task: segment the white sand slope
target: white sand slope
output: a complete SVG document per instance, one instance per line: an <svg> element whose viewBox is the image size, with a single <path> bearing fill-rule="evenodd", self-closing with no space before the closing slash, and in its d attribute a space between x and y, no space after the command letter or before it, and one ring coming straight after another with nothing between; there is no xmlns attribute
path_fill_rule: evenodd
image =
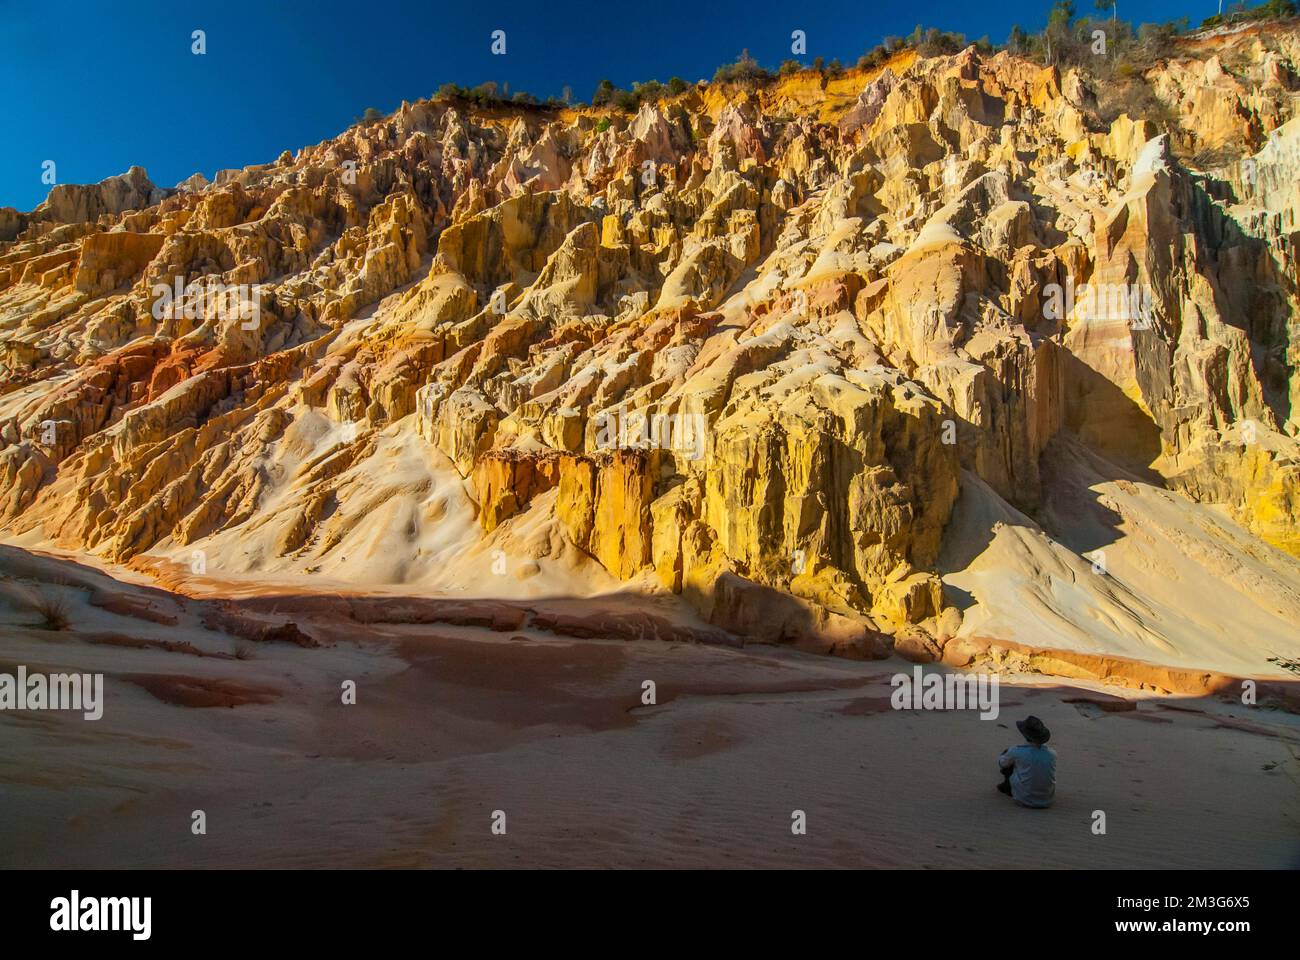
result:
<svg viewBox="0 0 1300 960"><path fill-rule="evenodd" d="M527 511L485 537L470 486L447 457L413 430L408 418L378 431L362 432L356 445L347 443L341 425L310 409L291 422L259 465L259 486L231 505L235 517L216 532L200 528L186 543L168 535L147 553L225 583L256 588L272 582L310 592L332 593L356 589L403 590L418 587L420 593L505 599L541 596L587 596L627 588L564 535L554 511L555 490L536 498ZM62 552L37 529L2 541L26 548ZM321 495L320 478L331 477L334 491ZM105 564L90 555L86 562Z"/></svg>
<svg viewBox="0 0 1300 960"><path fill-rule="evenodd" d="M1064 440L1051 451L1052 494L1041 513L1042 526L1012 508L976 477L964 474L961 495L945 544L945 581L955 599L971 599L959 635L994 637L1031 646L1122 656L1153 663L1213 670L1236 676L1297 677L1268 658L1300 659L1300 561L1259 541L1219 511L1125 475L1076 444Z"/></svg>

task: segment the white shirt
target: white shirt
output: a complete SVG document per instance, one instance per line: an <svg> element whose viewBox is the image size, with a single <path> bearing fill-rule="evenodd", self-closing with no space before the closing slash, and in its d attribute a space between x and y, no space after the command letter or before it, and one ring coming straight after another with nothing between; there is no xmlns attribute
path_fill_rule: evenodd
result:
<svg viewBox="0 0 1300 960"><path fill-rule="evenodd" d="M1030 745L1026 743L1009 748L999 758L999 768L1005 772L1008 768L1012 768L1010 783L1013 799L1025 806L1038 808L1050 806L1054 799L1056 762L1057 756L1051 747Z"/></svg>

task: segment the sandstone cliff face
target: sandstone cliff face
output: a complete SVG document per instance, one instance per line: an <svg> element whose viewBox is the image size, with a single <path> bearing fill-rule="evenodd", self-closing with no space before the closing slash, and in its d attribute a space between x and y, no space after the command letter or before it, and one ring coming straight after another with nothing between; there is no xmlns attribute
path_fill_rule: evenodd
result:
<svg viewBox="0 0 1300 960"><path fill-rule="evenodd" d="M703 86L602 126L597 110L485 111L429 100L269 163L160 191L138 169L94 187L60 187L31 215L0 210L0 523L10 537L92 551L110 561L204 550L229 572L331 570L364 580L435 581L436 570L489 549L593 560L612 578L683 595L711 623L751 637L863 656L899 647L934 656L962 624L940 579L940 556L959 492L972 481L1021 516L1050 506L1054 490L1043 456L1055 443L1083 444L1114 471L1223 508L1260 540L1300 557L1300 344L1297 258L1300 241L1300 43L1277 29L1196 45L1151 71L1151 85L1176 120L1168 133L1138 115L1102 121L1090 79L997 54L920 59L905 51L880 70L831 80L803 73L756 92ZM161 303L159 291L234 286L257 305L252 313ZM1228 146L1241 155L1204 170L1187 158ZM1100 311L1084 290L1120 296Z"/></svg>

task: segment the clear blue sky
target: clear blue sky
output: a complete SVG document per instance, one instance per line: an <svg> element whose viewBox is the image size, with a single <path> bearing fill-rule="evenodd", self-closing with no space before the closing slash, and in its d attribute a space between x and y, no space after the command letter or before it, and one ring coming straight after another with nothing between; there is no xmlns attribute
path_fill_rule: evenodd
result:
<svg viewBox="0 0 1300 960"><path fill-rule="evenodd" d="M957 0L898 3L749 0L620 0L583 4L554 0L458 3L343 0L0 0L0 205L30 211L50 189L40 181L42 161L55 160L59 182L95 182L138 163L158 185L171 186L191 174L270 161L281 151L319 142L341 131L370 105L388 113L403 101L430 96L444 81L470 85L492 80L546 99L570 85L576 98L588 99L601 77L626 87L634 80L706 77L745 48L769 67L789 56L792 30L807 32L807 61L818 55L850 63L886 35L905 35L919 22L1001 42L1014 22L1035 30L1044 24L1049 0L1011 0L993 5ZM1218 0L1129 0L1120 4L1120 15L1135 22L1190 18L1193 24L1216 11ZM490 34L498 28L507 32L506 56L490 53ZM191 33L206 30L206 55L191 54ZM1092 0L1075 0L1079 15L1093 14Z"/></svg>

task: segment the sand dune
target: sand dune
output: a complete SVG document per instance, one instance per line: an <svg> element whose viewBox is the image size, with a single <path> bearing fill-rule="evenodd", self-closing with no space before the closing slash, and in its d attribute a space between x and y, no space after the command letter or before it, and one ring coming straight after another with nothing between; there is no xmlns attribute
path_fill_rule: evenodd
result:
<svg viewBox="0 0 1300 960"><path fill-rule="evenodd" d="M1031 646L1115 655L1158 664L1213 670L1237 676L1296 677L1276 661L1300 657L1300 561L1253 537L1220 511L1127 476L1077 444L1060 443L1049 456L1053 491L1036 522L1007 504L977 478L967 474L946 543L947 583L953 596L968 603L959 637L992 636Z"/></svg>

